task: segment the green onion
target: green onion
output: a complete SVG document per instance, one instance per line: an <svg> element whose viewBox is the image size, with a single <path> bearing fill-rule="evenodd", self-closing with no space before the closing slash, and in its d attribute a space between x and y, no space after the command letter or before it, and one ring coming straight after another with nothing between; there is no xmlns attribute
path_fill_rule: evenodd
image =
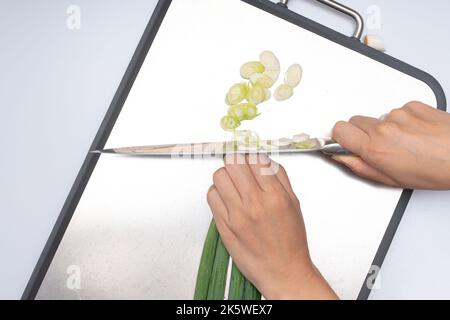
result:
<svg viewBox="0 0 450 320"><path fill-rule="evenodd" d="M251 120L258 116L258 112L257 108L254 104L250 103L243 103L237 105L231 106L228 110L228 116L229 116L240 121L247 120Z"/></svg>
<svg viewBox="0 0 450 320"><path fill-rule="evenodd" d="M269 77L275 82L278 80L280 73L280 63L277 57L270 51L265 51L260 54L260 62L264 65L265 69L264 74Z"/></svg>
<svg viewBox="0 0 450 320"><path fill-rule="evenodd" d="M247 99L250 102L256 105L264 101L264 100L266 96L265 90L262 86L258 84L255 84L251 86L248 92Z"/></svg>
<svg viewBox="0 0 450 320"><path fill-rule="evenodd" d="M243 300L261 300L261 295L260 293L252 283L246 279L245 281L244 288Z"/></svg>
<svg viewBox="0 0 450 320"><path fill-rule="evenodd" d="M311 149L317 147L319 143L316 139L312 139L299 143L295 143L294 145L296 149Z"/></svg>
<svg viewBox="0 0 450 320"><path fill-rule="evenodd" d="M264 88L269 88L273 86L274 82L274 80L268 76L264 74L258 73L254 73L250 78L251 83L254 85L258 84Z"/></svg>
<svg viewBox="0 0 450 320"><path fill-rule="evenodd" d="M256 73L263 73L265 70L265 68L263 64L257 61L250 61L252 62L248 62L241 66L240 73L243 79L250 79L251 76Z"/></svg>
<svg viewBox="0 0 450 320"><path fill-rule="evenodd" d="M265 96L264 101L266 101L270 99L272 95L270 90L269 89L265 89Z"/></svg>
<svg viewBox="0 0 450 320"><path fill-rule="evenodd" d="M226 283L227 274L229 258L229 255L221 239L219 237L216 247L215 257L210 280L208 288L207 300L222 300L224 299Z"/></svg>
<svg viewBox="0 0 450 320"><path fill-rule="evenodd" d="M239 83L234 85L229 89L229 90L226 96L226 103L229 105L234 105L239 103L246 98L247 95L249 90L247 84L243 83Z"/></svg>
<svg viewBox="0 0 450 320"><path fill-rule="evenodd" d="M209 227L204 245L199 267L197 277L197 279L194 297L195 300L206 300L208 293L208 288L211 277L213 270L213 265L216 252L217 243L219 239L219 234L214 220L212 220Z"/></svg>
<svg viewBox="0 0 450 320"><path fill-rule="evenodd" d="M232 131L236 129L236 128L240 126L240 121L237 119L233 117L229 116L223 116L220 122L222 128L227 131Z"/></svg>
<svg viewBox="0 0 450 320"><path fill-rule="evenodd" d="M244 290L245 278L234 263L233 262L232 267L231 276L228 295L228 300L242 300L244 294Z"/></svg>
<svg viewBox="0 0 450 320"><path fill-rule="evenodd" d="M244 110L244 106L247 104L238 104L240 105L235 105L230 107L228 110L228 116L229 116L240 121L246 120L245 112Z"/></svg>
<svg viewBox="0 0 450 320"><path fill-rule="evenodd" d="M274 96L277 101L283 101L288 99L293 96L293 91L292 87L287 84L280 84L275 91Z"/></svg>
<svg viewBox="0 0 450 320"><path fill-rule="evenodd" d="M273 52L269 51L263 51L260 55L260 60L261 64L265 67L266 70L275 70L280 69L280 63L278 59Z"/></svg>
<svg viewBox="0 0 450 320"><path fill-rule="evenodd" d="M291 87L291 88L295 88L300 82L301 81L303 72L302 67L298 64L294 64L289 67L285 75L285 83Z"/></svg>
<svg viewBox="0 0 450 320"><path fill-rule="evenodd" d="M249 103L248 103L243 106L243 108L245 119L246 120L252 120L258 116L258 110L255 104Z"/></svg>

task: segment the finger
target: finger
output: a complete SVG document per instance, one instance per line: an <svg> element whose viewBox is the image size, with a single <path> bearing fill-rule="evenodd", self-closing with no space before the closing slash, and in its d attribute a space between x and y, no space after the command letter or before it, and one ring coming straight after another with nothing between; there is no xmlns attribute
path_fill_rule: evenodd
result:
<svg viewBox="0 0 450 320"><path fill-rule="evenodd" d="M388 186L398 187L400 185L387 175L384 173L374 168L365 162L360 157L352 156L346 156L336 155L331 157L332 159L344 165L357 175L364 178L381 183Z"/></svg>
<svg viewBox="0 0 450 320"><path fill-rule="evenodd" d="M352 124L344 121L340 121L334 126L332 135L335 141L336 141L343 147L354 154L361 155L365 154L366 149L369 143L369 135L359 128Z"/></svg>
<svg viewBox="0 0 450 320"><path fill-rule="evenodd" d="M351 118L349 122L363 131L368 134L370 134L370 133L374 127L375 126L381 122L381 121L382 120L369 117L361 116L355 116Z"/></svg>
<svg viewBox="0 0 450 320"><path fill-rule="evenodd" d="M442 117L443 115L447 115L447 113L443 111L422 103L420 102L413 101L408 103L402 108L406 113L411 115L418 119L419 119L423 121L438 121L443 118Z"/></svg>
<svg viewBox="0 0 450 320"><path fill-rule="evenodd" d="M262 190L270 192L279 189L281 186L276 176L276 173L273 167L273 163L267 155L259 154L246 155L246 160L255 179Z"/></svg>
<svg viewBox="0 0 450 320"><path fill-rule="evenodd" d="M232 236L232 232L229 226L229 218L228 211L215 186L214 185L209 188L207 197L208 203L210 207L218 230L221 236L222 240L228 240Z"/></svg>
<svg viewBox="0 0 450 320"><path fill-rule="evenodd" d="M279 180L283 187L289 195L294 202L294 203L298 203L298 199L293 189L286 171L282 165L277 164L279 168L276 175L278 180Z"/></svg>
<svg viewBox="0 0 450 320"><path fill-rule="evenodd" d="M223 201L227 209L230 210L239 207L242 203L241 197L226 169L225 168L221 168L215 172L213 176L213 181L215 188Z"/></svg>
<svg viewBox="0 0 450 320"><path fill-rule="evenodd" d="M253 175L249 166L246 161L245 156L240 154L233 154L225 156L225 167L231 179L237 190L243 199L249 194L257 190L261 190Z"/></svg>
<svg viewBox="0 0 450 320"><path fill-rule="evenodd" d="M207 201L214 216L222 220L228 220L228 210L218 191L217 190L217 189L214 185L209 188L207 195Z"/></svg>

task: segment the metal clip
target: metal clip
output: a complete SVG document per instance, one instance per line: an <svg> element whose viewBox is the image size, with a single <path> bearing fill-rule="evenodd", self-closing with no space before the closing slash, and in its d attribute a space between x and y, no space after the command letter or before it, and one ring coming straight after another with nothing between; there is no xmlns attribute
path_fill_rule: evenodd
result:
<svg viewBox="0 0 450 320"><path fill-rule="evenodd" d="M364 27L364 21L362 17L357 11L333 0L315 0L326 5L346 15L350 16L354 20L356 24L356 28L353 37L359 40L361 40L362 35ZM288 4L289 0L279 0L278 4L286 8L288 7Z"/></svg>

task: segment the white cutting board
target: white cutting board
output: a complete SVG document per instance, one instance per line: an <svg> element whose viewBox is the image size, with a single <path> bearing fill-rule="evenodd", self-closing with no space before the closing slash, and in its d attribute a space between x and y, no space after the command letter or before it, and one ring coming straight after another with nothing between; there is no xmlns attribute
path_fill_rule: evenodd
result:
<svg viewBox="0 0 450 320"><path fill-rule="evenodd" d="M411 100L418 100L436 106L436 99L431 89L424 83L344 47L237 0L174 0L171 5L107 143L106 147L152 144L224 140L230 136L219 128L219 120L227 112L223 97L228 87L239 80L239 67L244 62L257 59L262 50L272 50L280 59L284 71L291 63L300 63L304 69L304 77L293 98L283 103L271 101L261 105L262 116L240 127L257 131L264 138L282 137L304 132L322 136L328 134L336 121L360 114L377 117ZM68 263L80 267L83 287L77 292L79 298L116 298L189 299L193 296L196 274L203 243L211 216L205 197L214 171L222 165L220 160L178 160L101 156L87 186L50 268L65 276ZM276 158L286 169L301 203L313 260L341 298L352 299L357 297L402 191L367 183L350 175L322 157L297 155Z"/></svg>

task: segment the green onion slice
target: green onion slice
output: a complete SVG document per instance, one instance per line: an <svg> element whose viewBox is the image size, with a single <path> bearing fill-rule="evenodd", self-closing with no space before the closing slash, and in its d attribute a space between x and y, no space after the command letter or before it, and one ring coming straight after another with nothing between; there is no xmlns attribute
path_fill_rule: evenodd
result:
<svg viewBox="0 0 450 320"><path fill-rule="evenodd" d="M298 64L294 64L289 67L285 75L285 83L291 87L291 88L295 88L300 82L302 78L303 71L301 66Z"/></svg>
<svg viewBox="0 0 450 320"><path fill-rule="evenodd" d="M293 91L292 87L287 84L280 84L275 91L274 96L277 101L283 101L288 99L293 96Z"/></svg>
<svg viewBox="0 0 450 320"><path fill-rule="evenodd" d="M252 103L256 105L264 101L266 96L265 90L261 85L257 84L251 86L248 92L247 99L250 103Z"/></svg>
<svg viewBox="0 0 450 320"><path fill-rule="evenodd" d="M220 122L222 128L227 131L232 131L236 129L236 128L240 126L240 121L237 119L233 117L229 116L223 116Z"/></svg>
<svg viewBox="0 0 450 320"><path fill-rule="evenodd" d="M250 80L253 85L257 84L263 87L264 88L268 88L272 87L274 83L273 79L266 75L261 73L254 73L250 78Z"/></svg>
<svg viewBox="0 0 450 320"><path fill-rule="evenodd" d="M229 105L234 105L239 103L246 98L247 95L249 90L247 84L245 83L239 83L234 85L229 89L229 90L226 97L226 103Z"/></svg>
<svg viewBox="0 0 450 320"><path fill-rule="evenodd" d="M263 64L257 61L250 61L252 62L248 62L241 66L240 71L242 78L246 79L250 79L251 76L256 73L263 73L265 70L265 68Z"/></svg>

